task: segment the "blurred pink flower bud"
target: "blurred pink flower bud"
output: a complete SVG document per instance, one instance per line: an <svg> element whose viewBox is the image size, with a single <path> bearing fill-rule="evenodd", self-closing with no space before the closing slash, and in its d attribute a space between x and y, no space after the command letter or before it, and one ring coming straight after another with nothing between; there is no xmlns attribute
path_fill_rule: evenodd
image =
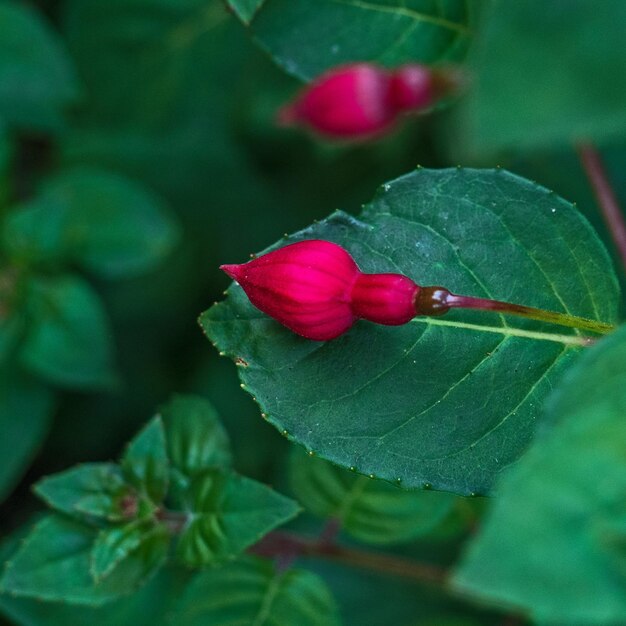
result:
<svg viewBox="0 0 626 626"><path fill-rule="evenodd" d="M410 64L399 68L392 73L389 99L397 112L421 110L431 106L435 98L435 83L431 69L425 66L417 64Z"/></svg>
<svg viewBox="0 0 626 626"><path fill-rule="evenodd" d="M355 140L371 138L383 133L391 128L400 114L410 111L418 111L431 107L435 94L433 74L428 67L416 64L403 66L393 71L368 63L355 63L330 70L319 77L306 87L293 102L286 105L278 113L278 122L282 125L302 125L330 138Z"/></svg>
<svg viewBox="0 0 626 626"><path fill-rule="evenodd" d="M415 304L420 288L408 278L399 274L363 274L348 252L339 245L324 240L307 240L283 247L240 265L222 265L221 269L241 285L252 304L293 331L308 339L323 341L334 339L345 332L360 318L386 325L404 324L416 315Z"/></svg>

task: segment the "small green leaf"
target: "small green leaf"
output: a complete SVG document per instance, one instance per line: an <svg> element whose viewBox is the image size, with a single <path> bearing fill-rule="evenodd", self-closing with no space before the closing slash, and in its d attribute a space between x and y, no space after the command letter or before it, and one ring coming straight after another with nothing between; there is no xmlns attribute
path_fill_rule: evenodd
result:
<svg viewBox="0 0 626 626"><path fill-rule="evenodd" d="M473 87L461 104L465 133L457 143L469 145L471 150L484 152L507 148L543 148L562 145L569 146L576 140L610 141L621 138L626 130L626 57L623 53L623 25L626 21L626 4L620 0L606 0L599 5L595 0L558 0L547 3L540 0L527 0L523 2L494 2L484 29L477 41L473 63Z"/></svg>
<svg viewBox="0 0 626 626"><path fill-rule="evenodd" d="M626 624L626 500L626 458L624 444L626 438L626 326L601 341L582 357L553 395L547 410L551 428L545 430L528 452L502 479L490 514L455 577L455 585L465 592L483 599L520 607L539 622L569 624Z"/></svg>
<svg viewBox="0 0 626 626"><path fill-rule="evenodd" d="M248 557L219 568L206 570L196 575L185 591L178 605L172 613L171 624L178 626L205 626L209 624L273 625L322 626L339 626L340 620L338 610L332 595L323 580L314 573L304 570L292 569L278 574L272 563Z"/></svg>
<svg viewBox="0 0 626 626"><path fill-rule="evenodd" d="M99 298L87 282L75 276L66 275L57 277L33 278L28 285L26 305L28 313L28 323L20 354L21 363L28 369L55 384L72 388L95 388L110 387L115 380L109 324Z"/></svg>
<svg viewBox="0 0 626 626"><path fill-rule="evenodd" d="M160 504L167 493L169 466L166 450L165 435L163 420L159 415L151 420L129 444L121 461L122 469L127 480L140 491L146 494L155 505Z"/></svg>
<svg viewBox="0 0 626 626"><path fill-rule="evenodd" d="M260 539L271 530L296 516L300 509L296 502L253 480L231 473L212 471L197 476L190 487L187 504L189 520L179 539L177 553L184 563L193 567L216 563L233 558Z"/></svg>
<svg viewBox="0 0 626 626"><path fill-rule="evenodd" d="M206 400L198 396L175 396L169 403L160 409L166 435L168 456L172 467L189 479L199 473L209 469L230 467L232 460L228 436L211 404Z"/></svg>
<svg viewBox="0 0 626 626"><path fill-rule="evenodd" d="M0 502L6 497L24 473L46 435L50 426L55 403L54 393L31 376L21 372L14 364L8 363L0 368L0 460Z"/></svg>
<svg viewBox="0 0 626 626"><path fill-rule="evenodd" d="M367 543L386 544L405 542L432 531L451 513L457 498L451 494L428 491L405 491L386 482L355 474L321 459L308 457L299 449L294 448L290 466L290 475L293 491L305 507L321 517L335 518L341 522L341 527L358 539Z"/></svg>
<svg viewBox="0 0 626 626"><path fill-rule="evenodd" d="M488 493L500 471L518 459L533 438L542 402L580 351L580 338L568 329L486 312L452 311L443 317L419 316L404 326L388 327L360 321L345 335L326 343L305 340L259 312L236 284L231 286L227 299L201 315L200 324L219 350L249 366L237 368L245 390L254 396L270 423L315 454L341 466L401 484L406 488L431 487L461 494ZM611 262L602 242L576 208L544 188L502 170L459 169L418 170L384 185L358 219L339 212L275 245L316 238L332 241L346 247L364 272L401 272L422 285L442 285L456 293L529 305L615 323L620 292Z"/></svg>
<svg viewBox="0 0 626 626"><path fill-rule="evenodd" d="M470 39L476 11L472 4L459 0L444 0L426 7L412 8L400 0L389 0L384 3L361 2L357 0L317 0L314 4L307 0L228 0L228 4L250 29L259 43L287 72L308 80L330 67L353 61L374 61L392 66L410 62L432 63L458 61L464 57ZM315 42L315 45L302 45L306 41Z"/></svg>
<svg viewBox="0 0 626 626"><path fill-rule="evenodd" d="M41 479L34 487L35 493L47 503L50 507L84 521L89 518L100 518L112 521L122 521L133 517L136 513L135 495L134 490L127 485L119 466L112 463L98 463L81 465L63 472Z"/></svg>
<svg viewBox="0 0 626 626"><path fill-rule="evenodd" d="M0 4L0 118L12 125L35 130L57 130L62 124L62 111L78 98L79 90L75 71L60 39L36 10L22 3L6 0Z"/></svg>
<svg viewBox="0 0 626 626"><path fill-rule="evenodd" d="M151 545L131 553L117 565L113 573L97 584L90 573L91 552L98 530L60 515L49 515L36 525L17 552L8 563L0 582L0 591L17 596L31 597L46 601L61 601L78 604L99 605L135 591L155 573L162 563L165 555L161 545L161 553Z"/></svg>
<svg viewBox="0 0 626 626"><path fill-rule="evenodd" d="M35 199L19 207L8 216L4 230L4 238L7 249L18 260L38 263L74 261L85 268L106 278L129 277L148 271L164 259L178 240L179 232L177 225L161 199L140 185L120 175L94 169L81 168L65 172L49 180Z"/></svg>
<svg viewBox="0 0 626 626"><path fill-rule="evenodd" d="M170 535L164 527L143 521L136 521L125 525L106 528L100 531L95 540L91 553L91 573L97 584L109 576L124 559L128 558L130 554L139 550L153 561L156 568L165 558L170 540Z"/></svg>

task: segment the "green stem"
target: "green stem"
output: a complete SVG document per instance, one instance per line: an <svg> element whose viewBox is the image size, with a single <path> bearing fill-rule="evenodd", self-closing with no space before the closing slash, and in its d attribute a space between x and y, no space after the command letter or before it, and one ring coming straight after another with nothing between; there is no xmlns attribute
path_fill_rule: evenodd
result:
<svg viewBox="0 0 626 626"><path fill-rule="evenodd" d="M495 300L453 294L443 287L422 287L415 304L419 315L441 315L453 308L487 310L509 315L513 315L535 320L602 334L610 333L615 329L613 325L595 320L547 310Z"/></svg>

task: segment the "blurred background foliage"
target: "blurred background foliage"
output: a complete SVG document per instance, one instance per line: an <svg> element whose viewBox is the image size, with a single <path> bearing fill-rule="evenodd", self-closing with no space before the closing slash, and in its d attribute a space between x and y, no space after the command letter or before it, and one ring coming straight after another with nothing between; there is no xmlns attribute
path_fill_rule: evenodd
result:
<svg viewBox="0 0 626 626"><path fill-rule="evenodd" d="M283 39L275 15L315 28L308 0L275 0L249 33L243 25L257 8L255 1L183 0L1 0L0 5L0 220L0 532L8 555L40 508L29 487L43 476L81 462L110 460L173 392L194 392L212 400L231 438L235 470L296 496L311 475L327 486L328 498L306 503L318 516L343 515L346 541L387 539L395 532L405 544L388 550L445 566L453 563L482 503L435 493L428 503L406 500L401 508L409 516L422 506L441 523L408 532L400 517L381 517L391 486L379 486L348 511L337 511L337 498L363 480L289 452L287 442L259 416L258 406L240 390L236 370L205 341L195 319L219 297L229 281L217 268L221 262L240 262L279 238L339 208L355 214L381 183L421 165L432 167L501 165L547 186L578 205L603 230L574 151L557 139L528 154L513 147L520 137L502 132L489 153L474 152L456 127L456 112L443 109L405 122L401 130L372 144L330 145L304 133L275 127L274 113L302 84L300 80L354 56L349 47L334 51L328 42L344 33L328 32L318 46L330 46L326 55L307 53L293 59L294 38ZM321 575L335 594L344 624L457 625L498 623L502 617L469 608L427 588L332 564L304 560L302 566ZM187 586L191 574L171 565L134 596L99 609L0 597L0 610L11 624L162 624L171 618L172 606L181 592L202 595L203 579ZM444 3L451 16L468 24L451 40L417 29L424 62L450 62L464 57L477 16L453 13L469 3L449 1ZM362 55L380 58L379 41L394 41L407 27L399 20L352 23L358 40L372 46ZM615 142L603 153L619 194L626 198L625 149ZM381 59L391 65L416 57L409 34L405 44ZM307 514L292 524L305 530L320 530L320 519ZM316 10L320 16L342 7L326 0ZM374 513L379 525L364 523ZM271 61L268 50L289 73Z"/></svg>

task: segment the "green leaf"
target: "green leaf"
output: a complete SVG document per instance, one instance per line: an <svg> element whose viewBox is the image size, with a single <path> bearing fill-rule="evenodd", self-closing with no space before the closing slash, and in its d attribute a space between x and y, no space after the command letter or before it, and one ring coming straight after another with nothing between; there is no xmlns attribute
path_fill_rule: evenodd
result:
<svg viewBox="0 0 626 626"><path fill-rule="evenodd" d="M171 401L160 409L166 435L168 456L172 467L188 478L210 469L231 467L232 459L228 437L212 405L206 400L198 396L175 396Z"/></svg>
<svg viewBox="0 0 626 626"><path fill-rule="evenodd" d="M286 435L333 463L413 488L426 485L463 494L488 492L500 470L516 460L532 439L540 404L577 353L577 337L557 327L486 313L455 311L442 318L418 317L402 327L386 327L359 321L348 333L331 342L319 343L300 338L255 309L237 285L230 288L228 298L202 315L201 325L220 351L249 366L237 368L245 390L253 394L270 422ZM418 170L385 185L357 220L340 212L287 240L321 238L345 245L365 272L401 272L422 285L443 285L456 293L494 298L614 322L619 294L616 279L604 246L575 207L545 189L502 170Z"/></svg>
<svg viewBox="0 0 626 626"><path fill-rule="evenodd" d="M20 352L21 363L28 369L55 384L72 388L97 388L110 387L116 380L113 365L111 333L100 299L89 284L76 276L64 275L59 277L33 278L28 285L26 306L29 318L25 337Z"/></svg>
<svg viewBox="0 0 626 626"><path fill-rule="evenodd" d="M623 104L626 98L626 57L623 53L623 25L626 20L626 4L618 0L608 0L600 6L593 0L560 0L548 3L537 0L494 3L490 17L477 42L473 65L475 74L470 92L462 104L462 116L465 134L457 139L461 145L469 142L470 150L485 152L505 148L535 148L570 144L576 140L605 141L621 137L626 130L626 113Z"/></svg>
<svg viewBox="0 0 626 626"><path fill-rule="evenodd" d="M162 545L160 553L153 544L147 549L140 549L132 553L117 566L113 574L96 584L90 573L92 547L96 538L97 530L60 515L49 515L37 524L18 551L7 564L4 574L0 582L0 592L50 601L62 601L77 604L98 605L133 592L145 583L161 565L165 554Z"/></svg>
<svg viewBox="0 0 626 626"><path fill-rule="evenodd" d="M571 624L620 624L626 622L626 506L624 500L626 489L626 458L624 451L626 432L626 326L600 342L581 358L556 391L548 408L548 417L552 423L515 467L503 477L491 513L456 575L455 585L466 592L484 599L521 607L540 622Z"/></svg>
<svg viewBox="0 0 626 626"><path fill-rule="evenodd" d="M153 504L157 505L161 503L167 492L169 469L169 464L166 451L165 432L162 418L157 416L151 420L129 444L121 461L122 468L125 476L129 483L148 496Z"/></svg>
<svg viewBox="0 0 626 626"><path fill-rule="evenodd" d="M376 3L356 0L319 0L313 4L307 0L228 0L228 4L250 29L261 46L288 72L307 81L331 67L354 61L373 61L392 66L410 62L434 63L462 60L469 43L476 10L468 3L461 0L445 0L426 7L397 0L388 0ZM302 45L308 41L316 45Z"/></svg>
<svg viewBox="0 0 626 626"><path fill-rule="evenodd" d="M272 563L249 557L216 569L208 569L196 575L188 587L171 617L171 623L180 626L204 626L208 624L265 624L275 626L290 624L301 626L339 626L340 622L338 611L332 595L321 578L306 570L290 569L279 574Z"/></svg>
<svg viewBox="0 0 626 626"><path fill-rule="evenodd" d="M169 532L163 527L142 521L136 521L125 525L106 528L100 531L95 540L91 553L91 564L90 571L97 584L111 574L119 564L139 549L153 560L156 568L165 559L170 540Z"/></svg>
<svg viewBox="0 0 626 626"><path fill-rule="evenodd" d="M260 539L271 530L296 516L300 509L296 502L253 480L231 473L212 471L196 477L190 488L186 507L189 514L189 520L179 538L177 551L180 558L185 564L194 567L216 563L233 558Z"/></svg>
<svg viewBox="0 0 626 626"><path fill-rule="evenodd" d="M17 623L27 626L115 626L148 624L152 626L163 626L171 605L180 598L182 591L186 587L189 574L181 568L165 567L142 588L131 595L113 601L105 605L96 607L66 604L57 602L44 602L27 598L15 597L4 594L0 595L0 611Z"/></svg>
<svg viewBox="0 0 626 626"><path fill-rule="evenodd" d="M0 4L0 117L12 125L35 130L57 130L62 124L62 111L79 96L79 90L74 69L60 39L35 10L24 4L6 0Z"/></svg>
<svg viewBox="0 0 626 626"><path fill-rule="evenodd" d="M290 466L290 477L293 491L302 504L318 516L338 519L341 523L341 527L356 538L367 543L382 544L402 543L433 531L452 511L457 497L450 494L424 491L406 491L382 481L355 474L321 459L308 457L299 450L294 448Z"/></svg>
<svg viewBox="0 0 626 626"><path fill-rule="evenodd" d="M81 465L51 476L45 477L35 484L34 491L50 507L84 521L89 518L100 518L111 521L120 521L132 518L136 514L134 502L135 498L134 490L127 485L119 466L112 463L98 463Z"/></svg>
<svg viewBox="0 0 626 626"><path fill-rule="evenodd" d="M23 475L49 430L55 402L54 392L31 377L21 372L14 364L9 363L0 368L0 442L0 502L4 499Z"/></svg>
<svg viewBox="0 0 626 626"><path fill-rule="evenodd" d="M148 189L120 175L94 169L81 168L62 173L49 180L36 198L9 214L4 230L5 245L11 254L19 260L39 263L75 261L86 269L107 278L129 277L154 268L171 251L179 236L178 227L162 201Z"/></svg>

